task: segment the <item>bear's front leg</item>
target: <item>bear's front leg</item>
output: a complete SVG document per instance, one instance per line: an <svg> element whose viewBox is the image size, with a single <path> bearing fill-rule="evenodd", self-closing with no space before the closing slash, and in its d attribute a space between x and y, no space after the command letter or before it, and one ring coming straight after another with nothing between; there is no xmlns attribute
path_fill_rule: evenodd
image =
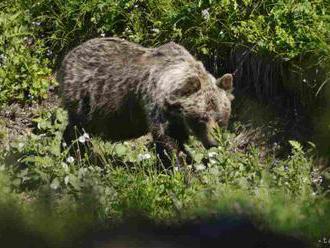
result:
<svg viewBox="0 0 330 248"><path fill-rule="evenodd" d="M179 119L171 118L172 121L167 125L167 131L168 135L174 139L176 141L178 148L180 158L183 158L186 164L192 164L193 160L191 155L189 151L187 151L184 145L188 140L189 138L188 132L183 122L183 120Z"/></svg>
<svg viewBox="0 0 330 248"><path fill-rule="evenodd" d="M156 152L161 162L165 168L168 168L172 166L172 156L174 153L175 157L175 165L178 166L185 164L185 152L180 149L181 146L177 140L166 133L166 128L164 125L160 124L155 125L154 123L151 128L151 133L154 141L156 145Z"/></svg>

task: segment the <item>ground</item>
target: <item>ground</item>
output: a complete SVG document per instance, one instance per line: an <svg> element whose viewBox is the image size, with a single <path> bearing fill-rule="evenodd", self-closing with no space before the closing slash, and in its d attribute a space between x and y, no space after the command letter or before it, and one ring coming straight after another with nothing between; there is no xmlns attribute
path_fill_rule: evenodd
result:
<svg viewBox="0 0 330 248"><path fill-rule="evenodd" d="M136 214L148 223L142 231L146 239L157 240L158 235L171 235L172 230L180 230L185 235L192 235L193 229L210 228L213 224L209 222L210 215L216 217L219 228L228 228L228 220L239 220L230 231L229 237L237 236L241 227L248 232L248 240L242 233L241 239L256 245L257 236L262 236L268 242L276 244L287 244L292 242L300 247L306 241L302 236L308 233L307 242L312 242L323 234L327 233L328 223L323 223L327 215L324 211L329 203L323 198L321 185L325 178L313 165L306 149L297 141L286 141L290 149L283 149L284 143L276 143L276 138L281 132L275 118L267 116L261 111L262 116L271 120L266 126L264 121L248 121L238 118L239 112L235 111L228 131L223 130L216 134L221 146L207 150L198 142L192 138L187 145L193 156L193 164L167 171L160 171L155 167L156 161L155 151L149 135L136 140L113 143L92 137L89 144L81 135L76 141L89 146L101 158L97 162L90 157L86 157L79 161L70 158L66 151L60 152L61 137L66 123L66 113L60 106L60 101L56 93L52 92L46 101L26 106L15 104L3 107L0 113L2 118L1 133L2 162L0 168L8 174L9 179L0 180L2 191L9 185L15 193L14 201L24 208L9 215L15 216L19 213L26 217L17 222L27 227L33 235L40 232L40 228L47 233L61 233L61 237L49 235L39 237L49 242L72 242L77 246L77 239L83 236L86 243L110 244L119 240L106 238L109 232L118 234L121 238L122 228L119 223L130 223ZM77 225L75 235L68 235L70 228ZM90 232L90 228L98 224L100 232ZM200 235L205 244L213 240ZM158 229L156 236L150 233L150 228ZM210 161L206 166L201 161L206 157ZM220 244L222 237L219 233L215 240ZM37 224L36 219L43 219L46 223ZM181 242L185 242L181 236L174 236ZM133 239L137 235L133 227L132 232ZM109 231L109 225L115 227ZM9 216L6 209L4 216ZM3 204L9 204L6 199ZM150 248L155 243L150 242ZM303 225L308 220L309 224Z"/></svg>

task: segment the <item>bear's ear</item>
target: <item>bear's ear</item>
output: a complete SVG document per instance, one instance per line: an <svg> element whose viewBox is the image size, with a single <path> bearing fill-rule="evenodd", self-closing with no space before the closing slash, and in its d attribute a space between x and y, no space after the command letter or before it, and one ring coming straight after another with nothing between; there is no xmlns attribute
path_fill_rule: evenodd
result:
<svg viewBox="0 0 330 248"><path fill-rule="evenodd" d="M228 91L232 90L233 86L233 78L232 74L228 73L226 74L224 74L220 79L219 77L216 81L216 83L218 87L223 89L227 91Z"/></svg>
<svg viewBox="0 0 330 248"><path fill-rule="evenodd" d="M201 84L200 80L197 76L194 76L187 78L178 88L173 91L173 94L177 97L186 97L196 92L201 88Z"/></svg>

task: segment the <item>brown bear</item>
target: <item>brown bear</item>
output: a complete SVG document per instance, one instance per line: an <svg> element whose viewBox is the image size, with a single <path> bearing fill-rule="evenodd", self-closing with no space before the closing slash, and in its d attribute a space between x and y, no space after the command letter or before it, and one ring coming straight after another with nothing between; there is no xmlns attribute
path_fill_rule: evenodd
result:
<svg viewBox="0 0 330 248"><path fill-rule="evenodd" d="M212 129L217 125L226 127L231 113L231 101L234 97L231 93L233 79L231 74L226 74L217 80L209 73L205 69L202 63L198 61L183 47L173 42L168 43L156 48L146 48L119 38L95 38L84 43L75 48L66 55L57 74L57 79L60 85L65 108L68 110L69 122L63 137L65 142L69 144L74 137L73 127L83 128L86 132L115 141L136 138L150 132L156 145L156 150L161 160L169 167L168 155L174 154L187 154L184 147L190 133L196 136L206 148L217 146L217 142L211 136Z"/></svg>

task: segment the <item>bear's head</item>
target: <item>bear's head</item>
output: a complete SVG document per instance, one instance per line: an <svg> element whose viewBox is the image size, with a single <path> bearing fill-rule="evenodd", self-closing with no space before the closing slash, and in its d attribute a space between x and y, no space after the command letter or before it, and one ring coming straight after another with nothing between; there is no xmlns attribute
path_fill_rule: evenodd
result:
<svg viewBox="0 0 330 248"><path fill-rule="evenodd" d="M170 95L167 99L167 104L172 113L180 117L187 129L189 129L203 144L207 148L217 146L217 142L212 136L213 129L219 127L226 128L231 114L231 102L235 97L231 94L233 87L233 78L232 74L225 74L220 78L216 79L203 68L202 69L188 73L178 82L176 87L172 90Z"/></svg>

